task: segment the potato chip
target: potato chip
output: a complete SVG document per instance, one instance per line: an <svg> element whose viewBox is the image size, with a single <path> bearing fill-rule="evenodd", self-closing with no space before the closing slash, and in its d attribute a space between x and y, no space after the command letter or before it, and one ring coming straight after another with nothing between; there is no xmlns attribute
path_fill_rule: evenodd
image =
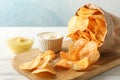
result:
<svg viewBox="0 0 120 80"><path fill-rule="evenodd" d="M61 59L55 66L56 68L61 69L67 69L71 68L71 65L69 61L65 59Z"/></svg>
<svg viewBox="0 0 120 80"><path fill-rule="evenodd" d="M80 38L82 39L80 39L72 44L70 48L69 46L69 51L67 52L62 52L64 51L60 52L60 55L62 59L66 59L70 61L80 60L79 59L79 55L78 54L79 52L84 46L87 42L87 40Z"/></svg>
<svg viewBox="0 0 120 80"><path fill-rule="evenodd" d="M76 13L76 15L81 17L81 16L86 18L90 16L94 13L98 11L94 9L93 11L93 9L89 9L85 6L83 7L81 7Z"/></svg>
<svg viewBox="0 0 120 80"><path fill-rule="evenodd" d="M46 67L44 66L48 65L51 60L51 56L49 55L45 56L44 58L40 63L38 67L41 68Z"/></svg>
<svg viewBox="0 0 120 80"><path fill-rule="evenodd" d="M98 50L94 50L93 52L89 54L88 59L89 59L89 63L92 64L94 63L100 58L100 54Z"/></svg>
<svg viewBox="0 0 120 80"><path fill-rule="evenodd" d="M70 34L69 33L68 37L72 38L73 41L75 41L79 39L81 37L78 33L78 31L74 32L76 33Z"/></svg>
<svg viewBox="0 0 120 80"><path fill-rule="evenodd" d="M76 16L75 16L71 18L68 24L68 28L70 33L74 33L77 29L78 30L84 31L87 27L89 23L88 24L89 20L87 18L85 19L79 18ZM83 26L84 26L84 27L83 28Z"/></svg>
<svg viewBox="0 0 120 80"><path fill-rule="evenodd" d="M82 70L86 69L89 65L88 57L84 57L84 58L78 61L74 61L72 65L72 68L75 70Z"/></svg>
<svg viewBox="0 0 120 80"><path fill-rule="evenodd" d="M51 66L47 65L46 66L42 68L38 68L36 69L31 73L36 74L37 74L46 72L51 74L56 75L56 72Z"/></svg>
<svg viewBox="0 0 120 80"><path fill-rule="evenodd" d="M90 17L89 18L89 22L88 29L87 30L91 31L94 35L95 33L95 31L97 27L96 26L98 25L95 20L94 18Z"/></svg>
<svg viewBox="0 0 120 80"><path fill-rule="evenodd" d="M24 63L19 66L20 69L24 69L29 70L36 68L40 63L43 59L41 56L41 54L39 55L34 59L31 61Z"/></svg>
<svg viewBox="0 0 120 80"><path fill-rule="evenodd" d="M97 52L98 54L97 50L98 51L97 49L98 45L96 42L92 41L91 41L87 43L81 51L79 51L79 54L78 52L80 59L81 59L85 57L88 57L89 55L93 55L93 56L90 57L92 58L96 57L94 54Z"/></svg>
<svg viewBox="0 0 120 80"><path fill-rule="evenodd" d="M31 61L24 63L19 66L20 69L24 69L29 70L33 69L39 66L46 66L49 62L50 61L54 59L55 57L55 53L51 50L46 51L45 53L41 54L39 54L36 58Z"/></svg>
<svg viewBox="0 0 120 80"><path fill-rule="evenodd" d="M70 52L68 52L65 53L65 52L60 53L60 57L63 59L66 59L72 61L79 60L78 51L79 53L80 48L75 49L72 53L72 51Z"/></svg>
<svg viewBox="0 0 120 80"><path fill-rule="evenodd" d="M69 48L68 51L70 51L74 50L79 47L79 48L83 48L84 46L88 41L85 39L82 38L78 40L73 43L72 44Z"/></svg>
<svg viewBox="0 0 120 80"><path fill-rule="evenodd" d="M73 51L69 52L68 56L69 56L68 60L73 61L79 60L80 59L78 53L79 52L81 48L79 47L74 50L76 51L71 52Z"/></svg>
<svg viewBox="0 0 120 80"><path fill-rule="evenodd" d="M101 24L105 24L105 18L103 14L102 13L100 14L95 15L95 14L90 16L91 18L98 19L102 20L102 22L99 22L98 20L98 23L96 19L96 21L97 23L101 25Z"/></svg>
<svg viewBox="0 0 120 80"><path fill-rule="evenodd" d="M79 38L77 39L81 39L82 38L88 41L92 40L90 38L89 31L85 30L82 32L83 31L79 31L78 35L79 33Z"/></svg>
<svg viewBox="0 0 120 80"><path fill-rule="evenodd" d="M72 17L69 21L68 25L69 27L68 28L70 33L72 33L76 31L75 27L76 29L75 25L76 27L76 24L77 16Z"/></svg>
<svg viewBox="0 0 120 80"><path fill-rule="evenodd" d="M56 56L55 53L55 52L51 50L47 50L43 55L43 57L50 55L53 60Z"/></svg>
<svg viewBox="0 0 120 80"><path fill-rule="evenodd" d="M61 59L68 59L68 55L67 57L68 52L61 51L60 54Z"/></svg>
<svg viewBox="0 0 120 80"><path fill-rule="evenodd" d="M91 40L96 41L94 42L98 43L98 45L102 43L98 40L97 39L95 35L90 31L88 30L90 34L91 38Z"/></svg>

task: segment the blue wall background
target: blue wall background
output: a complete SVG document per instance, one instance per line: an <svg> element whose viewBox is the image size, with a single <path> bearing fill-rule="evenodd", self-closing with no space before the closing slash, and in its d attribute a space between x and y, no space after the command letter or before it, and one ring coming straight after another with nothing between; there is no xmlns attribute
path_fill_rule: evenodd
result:
<svg viewBox="0 0 120 80"><path fill-rule="evenodd" d="M120 1L104 0L105 1L97 0L0 0L0 26L67 26L69 20L74 14L77 9L83 5L87 3L93 3L99 6L108 11L113 13L118 16L120 16L120 12L119 10L120 4L119 6Z"/></svg>

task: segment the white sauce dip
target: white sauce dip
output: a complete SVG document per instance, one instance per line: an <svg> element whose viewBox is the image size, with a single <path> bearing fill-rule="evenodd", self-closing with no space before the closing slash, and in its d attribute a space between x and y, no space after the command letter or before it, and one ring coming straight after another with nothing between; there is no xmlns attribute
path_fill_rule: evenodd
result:
<svg viewBox="0 0 120 80"><path fill-rule="evenodd" d="M45 39L55 39L62 38L62 35L59 34L55 32L42 32L44 33L40 33L39 32L38 37Z"/></svg>

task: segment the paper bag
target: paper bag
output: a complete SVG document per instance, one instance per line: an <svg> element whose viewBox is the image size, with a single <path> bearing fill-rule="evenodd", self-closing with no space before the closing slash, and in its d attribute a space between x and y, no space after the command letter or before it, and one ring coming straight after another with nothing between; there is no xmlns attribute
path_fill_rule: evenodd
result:
<svg viewBox="0 0 120 80"><path fill-rule="evenodd" d="M68 26L69 32L68 36L75 40L77 40L80 35L76 33L79 31L80 34L80 30L82 34L84 30L81 30L85 28L83 27L88 27L88 25L90 22L89 20L87 24L86 19L87 21L86 17L83 16L87 16L87 18L91 17L91 16L93 14L97 14L98 11L98 15L100 12L104 17L104 21L106 30L104 30L104 33L102 37L103 37L101 41L102 41L99 46L99 50L101 53L106 52L110 52L120 48L120 18L117 17L113 15L112 14L105 11L97 6L93 4L87 4L82 7L84 7L88 9L89 10L88 12L88 13L87 13L85 9L83 11L84 15L78 12L82 9L83 8L78 9L78 11L77 10L75 17L74 15L74 19L71 19L69 22ZM82 16L83 17L81 21L84 21L82 22L78 21L78 19L76 19L80 16ZM97 10L97 11L92 13L91 11L90 10ZM90 23L93 24L95 23ZM89 14L90 14L91 14L90 16ZM99 27L101 27L100 25ZM74 35L74 39L73 37Z"/></svg>

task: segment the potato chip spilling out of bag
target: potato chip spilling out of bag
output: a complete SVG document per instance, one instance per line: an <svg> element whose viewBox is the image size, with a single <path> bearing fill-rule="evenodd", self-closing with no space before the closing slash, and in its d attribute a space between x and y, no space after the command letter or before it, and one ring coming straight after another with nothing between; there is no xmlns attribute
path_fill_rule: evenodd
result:
<svg viewBox="0 0 120 80"><path fill-rule="evenodd" d="M99 45L102 44L105 38L107 31L107 29L105 23L105 18L104 16L99 10L95 9L91 9L86 6L83 6L83 7L79 9L76 13L76 15L72 18L71 19L68 24L69 33L68 36L70 37L75 41L81 38L84 38L88 40L92 40L98 43Z"/></svg>
<svg viewBox="0 0 120 80"><path fill-rule="evenodd" d="M87 41L86 39L80 38L80 39L76 41L72 44L71 45L68 52L62 52L64 51L60 52L60 54L61 60L58 62L56 66L59 68L60 67L67 69L71 68L75 70L82 70L86 68L91 64L95 63L99 58L100 56L99 52L97 48L98 48L98 44L94 41Z"/></svg>
<svg viewBox="0 0 120 80"><path fill-rule="evenodd" d="M68 24L68 31L69 29L68 37L69 37L73 40L73 44L71 44L68 48L68 52L60 52L61 59L65 59L66 64L67 63L70 62L72 63L71 68L73 68L75 70L82 70L86 68L91 64L95 63L100 57L100 52L99 54L98 47L99 47L103 44L107 31L106 25L105 22L105 17L103 13L99 10L92 7L89 7L89 5L88 5L81 7L76 13L76 15L71 18ZM66 66L64 66L61 64L58 65L66 68ZM60 63L59 61L58 63Z"/></svg>
<svg viewBox="0 0 120 80"><path fill-rule="evenodd" d="M69 46L68 52L62 52L64 51L60 52L60 54L61 58L66 59L71 61L75 61L80 59L78 52L83 48L88 41L84 39L80 38L82 39L80 39Z"/></svg>
<svg viewBox="0 0 120 80"><path fill-rule="evenodd" d="M56 65L55 63L55 67L59 69L67 69L71 68L71 64L68 60L64 59L61 59Z"/></svg>
<svg viewBox="0 0 120 80"><path fill-rule="evenodd" d="M97 47L98 49L98 44L97 43L93 41L89 41L83 48L80 52L79 50L79 54L78 52L80 59L81 59L85 57L88 57L89 63L90 64L94 63L95 62L99 59L100 55L98 50Z"/></svg>
<svg viewBox="0 0 120 80"><path fill-rule="evenodd" d="M82 70L86 69L89 65L88 57L84 57L84 58L78 61L74 61L72 65L72 68L75 70Z"/></svg>

